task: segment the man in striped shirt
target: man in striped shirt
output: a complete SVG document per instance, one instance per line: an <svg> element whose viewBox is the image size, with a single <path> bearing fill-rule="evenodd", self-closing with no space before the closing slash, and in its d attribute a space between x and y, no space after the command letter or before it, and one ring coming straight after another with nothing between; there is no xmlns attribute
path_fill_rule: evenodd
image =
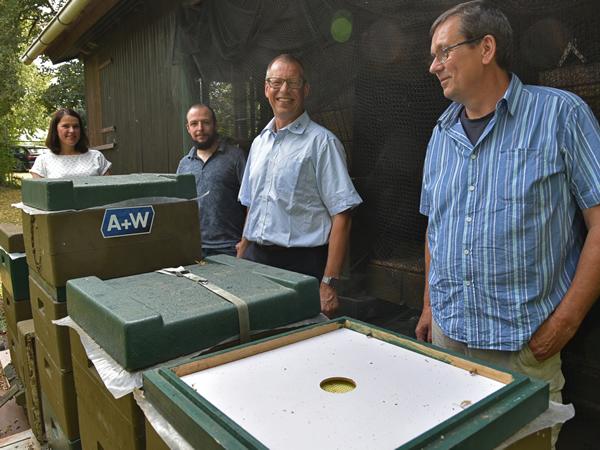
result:
<svg viewBox="0 0 600 450"><path fill-rule="evenodd" d="M426 244L426 281L423 311L416 330L418 338L546 380L550 383L551 399L559 401L564 379L561 372L560 351L572 337L600 293L600 128L589 107L575 94L550 88L524 85L509 69L512 46L512 30L506 16L493 6L481 1L472 1L458 5L441 15L431 27L431 73L438 77L445 96L453 102L438 120L429 143L425 164L420 211L429 217Z"/></svg>

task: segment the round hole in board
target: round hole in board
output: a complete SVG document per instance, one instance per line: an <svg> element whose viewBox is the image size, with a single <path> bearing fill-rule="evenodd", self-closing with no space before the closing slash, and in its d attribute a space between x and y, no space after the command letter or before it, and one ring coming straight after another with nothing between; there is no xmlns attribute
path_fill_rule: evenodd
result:
<svg viewBox="0 0 600 450"><path fill-rule="evenodd" d="M352 380L348 378L342 377L331 377L323 380L320 384L320 388L328 393L341 394L347 393L353 391L356 387L356 383Z"/></svg>

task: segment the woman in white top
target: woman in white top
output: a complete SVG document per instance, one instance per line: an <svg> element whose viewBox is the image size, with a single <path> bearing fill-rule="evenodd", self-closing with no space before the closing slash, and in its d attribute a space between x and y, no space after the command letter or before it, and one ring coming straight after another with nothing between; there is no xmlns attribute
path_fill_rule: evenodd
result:
<svg viewBox="0 0 600 450"><path fill-rule="evenodd" d="M80 115L72 109L64 108L54 112L50 125L45 143L50 151L40 155L36 159L30 172L33 178L55 178L81 176L109 175L111 164L100 151L88 149L88 139L85 132Z"/></svg>

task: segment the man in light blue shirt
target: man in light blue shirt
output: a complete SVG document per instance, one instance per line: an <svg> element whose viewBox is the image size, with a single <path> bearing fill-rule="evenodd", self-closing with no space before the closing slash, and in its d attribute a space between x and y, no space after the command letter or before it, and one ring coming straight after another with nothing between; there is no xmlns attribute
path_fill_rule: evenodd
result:
<svg viewBox="0 0 600 450"><path fill-rule="evenodd" d="M310 91L301 62L292 55L284 54L275 58L268 66L265 84L265 92L275 116L253 141L239 194L239 201L248 208L243 237L238 249L238 256L258 262L314 276L320 281L321 311L330 316L338 307L336 284L340 276L348 242L351 223L350 210L360 204L361 200L348 175L344 148L334 134L312 121L304 109L304 100Z"/></svg>
<svg viewBox="0 0 600 450"><path fill-rule="evenodd" d="M517 76L508 71L512 47L512 30L505 15L495 7L479 0L458 5L440 16L431 27L431 73L438 77L445 96L453 102L438 120L429 144L425 164L420 211L429 217L426 244L426 281L423 311L416 330L417 337L549 381L552 400L559 400L564 380L561 372L560 351L573 336L600 293L600 145L600 128L589 107L576 95L556 89L523 85Z"/></svg>

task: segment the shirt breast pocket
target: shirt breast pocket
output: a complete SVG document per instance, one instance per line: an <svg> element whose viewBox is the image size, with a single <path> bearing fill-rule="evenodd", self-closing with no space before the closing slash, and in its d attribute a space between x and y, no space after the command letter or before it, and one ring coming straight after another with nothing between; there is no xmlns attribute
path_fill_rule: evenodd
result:
<svg viewBox="0 0 600 450"><path fill-rule="evenodd" d="M539 202L544 180L548 178L554 171L549 164L545 164L543 157L538 148L522 147L502 149L500 153L500 162L498 166L498 171L497 185L501 199L509 204L528 205L533 205Z"/></svg>

